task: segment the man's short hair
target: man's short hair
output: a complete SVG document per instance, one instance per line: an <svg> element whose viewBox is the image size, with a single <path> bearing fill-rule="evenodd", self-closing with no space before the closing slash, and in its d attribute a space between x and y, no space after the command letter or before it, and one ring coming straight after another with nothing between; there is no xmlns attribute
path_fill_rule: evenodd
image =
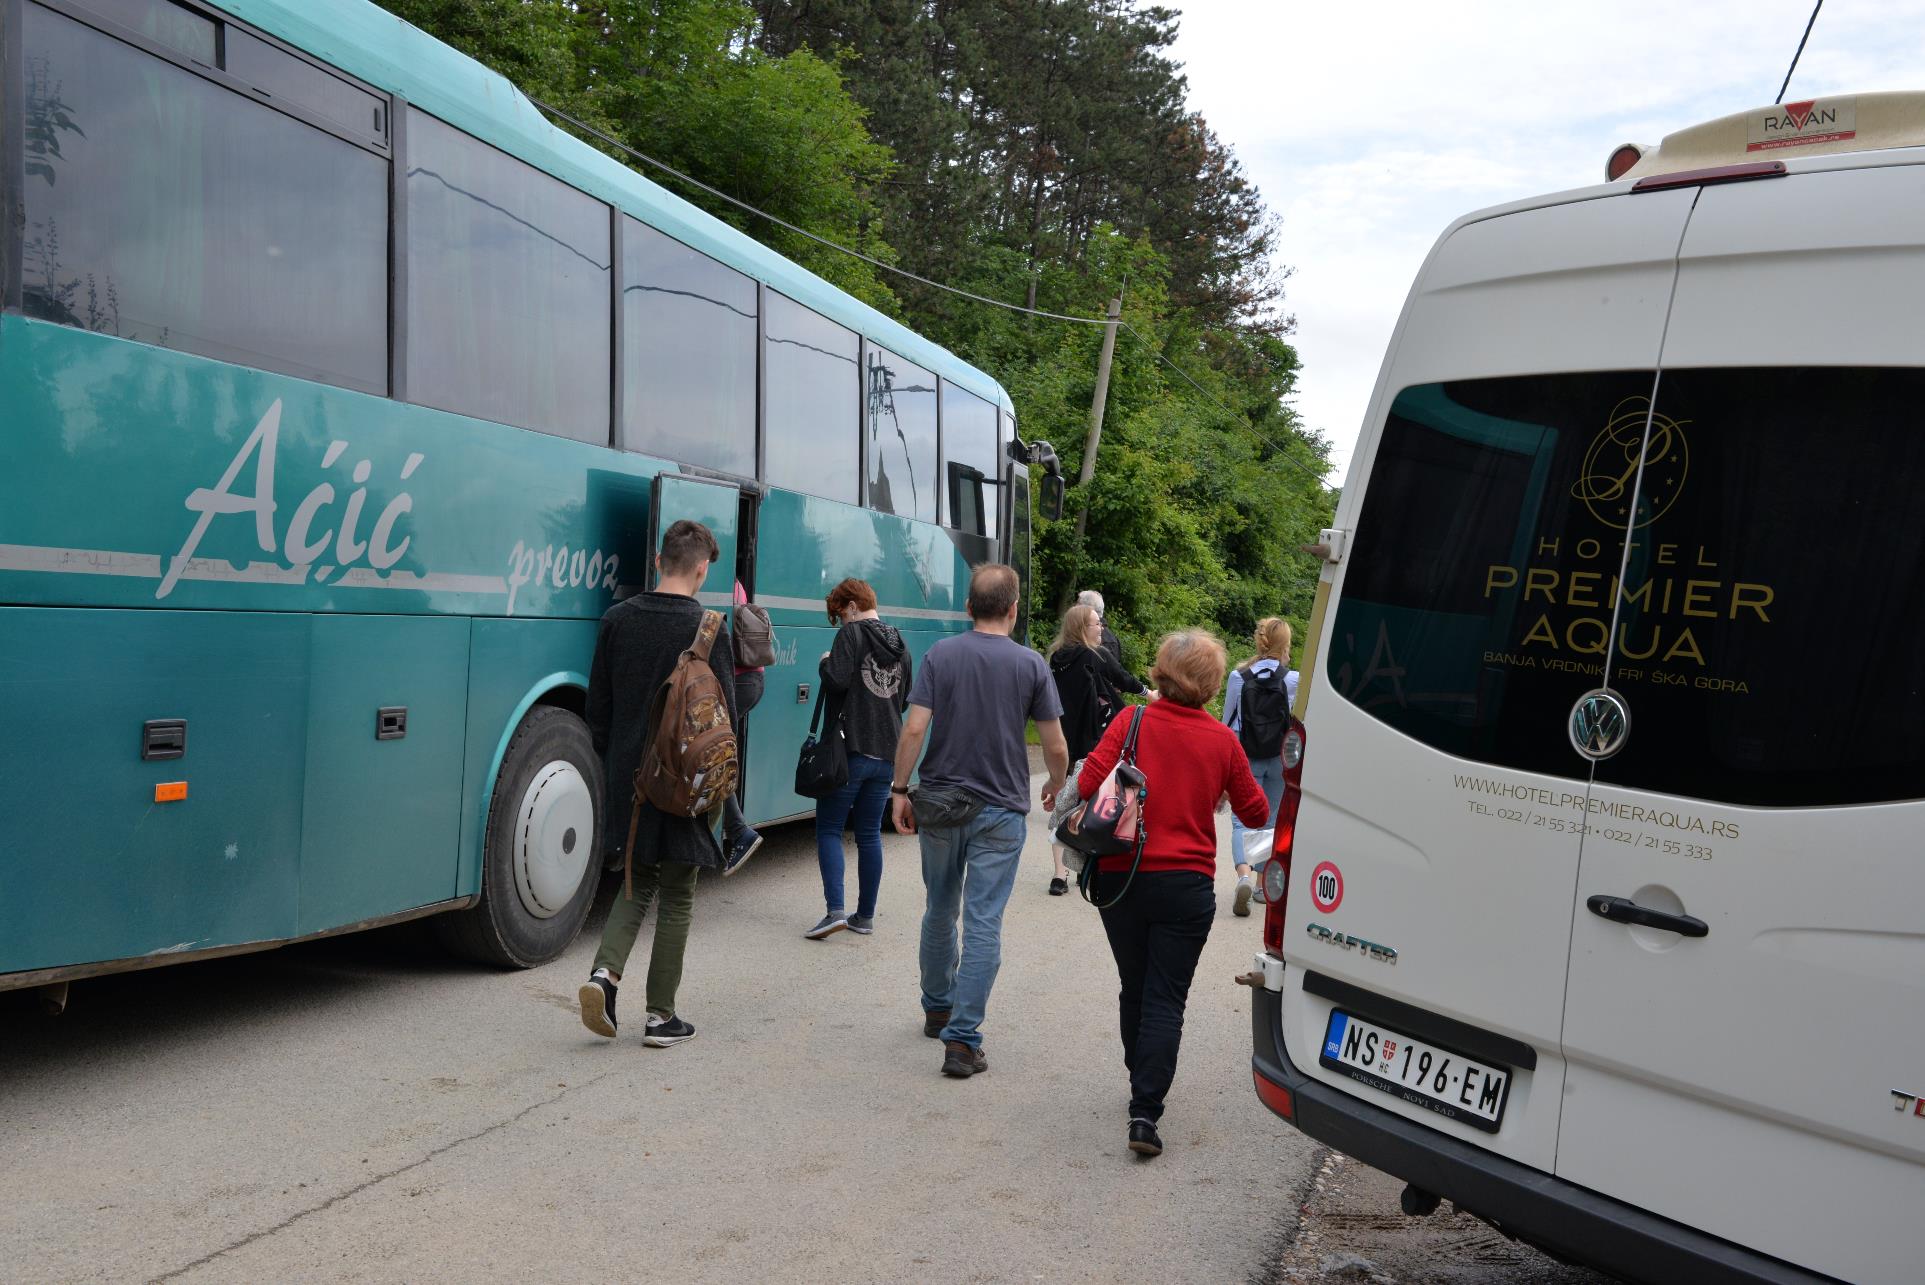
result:
<svg viewBox="0 0 1925 1285"><path fill-rule="evenodd" d="M700 522L683 519L673 523L663 535L659 557L660 570L665 574L678 576L690 574L704 561L712 563L719 557L719 547L710 529Z"/></svg>
<svg viewBox="0 0 1925 1285"><path fill-rule="evenodd" d="M1099 617L1105 614L1105 601L1101 592L1091 589L1087 589L1079 592L1077 600L1078 605L1087 606L1093 609Z"/></svg>
<svg viewBox="0 0 1925 1285"><path fill-rule="evenodd" d="M966 607L973 620L992 621L1004 619L1016 608L1021 592L1021 583L1016 571L1008 565L992 563L977 567L971 576Z"/></svg>

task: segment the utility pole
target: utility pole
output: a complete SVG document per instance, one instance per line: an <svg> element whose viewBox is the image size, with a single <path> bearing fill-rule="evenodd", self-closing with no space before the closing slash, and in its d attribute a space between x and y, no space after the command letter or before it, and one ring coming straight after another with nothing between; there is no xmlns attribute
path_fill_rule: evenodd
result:
<svg viewBox="0 0 1925 1285"><path fill-rule="evenodd" d="M1120 317L1120 297L1113 297L1109 303L1087 436L1078 481L1079 490L1088 486L1094 475L1103 422L1117 329ZM1079 544L1085 533L1089 506L1085 493L1076 518L1074 529Z"/></svg>

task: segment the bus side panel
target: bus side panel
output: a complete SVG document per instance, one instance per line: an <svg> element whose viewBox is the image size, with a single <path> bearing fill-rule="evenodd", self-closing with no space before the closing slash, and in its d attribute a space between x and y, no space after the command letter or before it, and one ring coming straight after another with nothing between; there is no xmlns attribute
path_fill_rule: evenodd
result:
<svg viewBox="0 0 1925 1285"><path fill-rule="evenodd" d="M198 950L290 936L294 930L309 685L309 620L301 616L249 613L0 608L0 703L8 728L0 759L0 973ZM186 720L186 753L177 759L142 760L143 724L162 719ZM185 799L158 803L156 786L185 781Z"/></svg>
<svg viewBox="0 0 1925 1285"><path fill-rule="evenodd" d="M777 664L766 671L764 699L750 718L750 765L746 813L753 822L813 811L815 802L792 792L794 767L819 687L818 662L836 633L826 617L826 593L849 576L867 581L876 592L880 617L903 632L915 664L936 640L969 627L965 606L970 567L993 556L994 542L917 521L771 487L759 512L755 599L769 610L775 629Z"/></svg>
<svg viewBox="0 0 1925 1285"><path fill-rule="evenodd" d="M481 890L481 859L490 799L503 749L514 728L516 714L544 684L550 689L574 688L573 695L584 696L599 621L486 618L473 620L468 663L467 732L463 774L458 873L453 896L472 896ZM615 824L615 818L604 817L603 826Z"/></svg>
<svg viewBox="0 0 1925 1285"><path fill-rule="evenodd" d="M836 632L822 614L819 628L780 624L774 628L778 664L766 668L764 697L748 717L748 763L744 814L756 823L813 811L815 800L796 794L793 787L798 755L820 692L819 659L833 644Z"/></svg>
<svg viewBox="0 0 1925 1285"><path fill-rule="evenodd" d="M312 697L308 711L304 820L297 933L308 934L455 897L467 696L470 621L464 618L324 615L312 619ZM383 738L377 734L382 709L406 711L403 735Z"/></svg>

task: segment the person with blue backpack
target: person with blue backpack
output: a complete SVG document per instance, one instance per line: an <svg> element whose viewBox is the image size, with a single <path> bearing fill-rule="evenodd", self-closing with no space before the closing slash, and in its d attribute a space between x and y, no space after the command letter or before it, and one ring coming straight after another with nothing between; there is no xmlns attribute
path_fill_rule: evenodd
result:
<svg viewBox="0 0 1925 1285"><path fill-rule="evenodd" d="M1248 759L1251 771L1269 801L1268 826L1274 826L1285 785L1281 754L1297 692L1299 673L1288 668L1292 639L1291 625L1279 617L1267 617L1259 622L1254 633L1255 655L1230 673L1225 693L1222 721L1236 733ZM1238 878L1233 905L1236 916L1248 916L1254 891L1253 864L1266 855L1245 852L1248 829L1232 815L1232 854Z"/></svg>

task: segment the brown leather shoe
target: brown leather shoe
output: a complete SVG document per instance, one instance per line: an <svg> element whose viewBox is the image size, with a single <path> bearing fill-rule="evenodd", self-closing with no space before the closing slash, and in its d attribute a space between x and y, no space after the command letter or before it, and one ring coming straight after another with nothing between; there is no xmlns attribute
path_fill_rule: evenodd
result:
<svg viewBox="0 0 1925 1285"><path fill-rule="evenodd" d="M953 1078L966 1078L987 1070L986 1056L980 1048L973 1048L958 1041L945 1041L945 1058L941 1068L942 1073Z"/></svg>
<svg viewBox="0 0 1925 1285"><path fill-rule="evenodd" d="M951 1019L951 1012L947 1010L932 1010L925 1012L924 1023L924 1033L926 1037L940 1039L942 1031Z"/></svg>

